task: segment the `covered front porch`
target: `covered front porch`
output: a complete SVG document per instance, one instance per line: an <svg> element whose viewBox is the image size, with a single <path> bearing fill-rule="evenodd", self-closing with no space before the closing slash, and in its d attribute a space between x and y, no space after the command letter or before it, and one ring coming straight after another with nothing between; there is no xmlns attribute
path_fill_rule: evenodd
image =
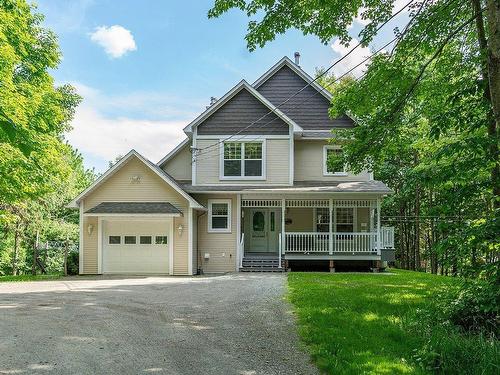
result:
<svg viewBox="0 0 500 375"><path fill-rule="evenodd" d="M358 198L354 197L344 198L333 194L328 197L302 197L267 199L242 196L238 198L240 223L239 230L238 258L240 269L246 262L273 261L280 268L287 260L370 260L377 261L392 260L394 253L394 227L381 227L380 214L380 196Z"/></svg>

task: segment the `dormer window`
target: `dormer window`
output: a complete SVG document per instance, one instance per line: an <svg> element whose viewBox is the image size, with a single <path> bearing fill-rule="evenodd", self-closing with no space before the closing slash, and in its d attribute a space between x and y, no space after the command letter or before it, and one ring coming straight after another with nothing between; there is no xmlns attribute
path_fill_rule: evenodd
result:
<svg viewBox="0 0 500 375"><path fill-rule="evenodd" d="M326 145L323 149L323 174L326 176L347 176L345 165L341 158L343 150L338 146L334 146Z"/></svg>
<svg viewBox="0 0 500 375"><path fill-rule="evenodd" d="M221 179L264 179L264 142L262 141L257 142L253 141L247 141L243 142L223 142L223 153L221 163Z"/></svg>

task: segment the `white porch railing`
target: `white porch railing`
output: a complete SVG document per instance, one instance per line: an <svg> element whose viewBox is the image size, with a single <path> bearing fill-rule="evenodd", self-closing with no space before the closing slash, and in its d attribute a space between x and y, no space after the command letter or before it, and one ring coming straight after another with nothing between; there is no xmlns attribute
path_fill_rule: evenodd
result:
<svg viewBox="0 0 500 375"><path fill-rule="evenodd" d="M329 253L329 245L330 233L320 232L286 232L285 237L286 241L284 253ZM351 253L373 252L377 251L377 232L368 233L364 232L352 233L333 232L333 247L332 252Z"/></svg>
<svg viewBox="0 0 500 375"><path fill-rule="evenodd" d="M291 253L298 252L302 253L306 252L327 253L329 252L329 233L319 232L286 232L285 235L286 240L285 251L287 253Z"/></svg>
<svg viewBox="0 0 500 375"><path fill-rule="evenodd" d="M334 234L333 252L345 252L349 253L362 252L369 252L376 251L376 243L377 233L368 233L364 232L352 233L342 233L338 232Z"/></svg>
<svg viewBox="0 0 500 375"><path fill-rule="evenodd" d="M394 249L394 227L381 227L381 247L387 249Z"/></svg>

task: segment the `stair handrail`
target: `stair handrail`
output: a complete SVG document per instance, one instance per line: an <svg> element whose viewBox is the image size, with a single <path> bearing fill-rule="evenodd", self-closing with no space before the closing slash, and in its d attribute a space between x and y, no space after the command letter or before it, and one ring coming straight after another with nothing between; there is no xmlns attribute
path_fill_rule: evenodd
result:
<svg viewBox="0 0 500 375"><path fill-rule="evenodd" d="M241 268L243 267L244 249L244 233L241 233L241 237L239 245L240 249L239 250L239 267Z"/></svg>

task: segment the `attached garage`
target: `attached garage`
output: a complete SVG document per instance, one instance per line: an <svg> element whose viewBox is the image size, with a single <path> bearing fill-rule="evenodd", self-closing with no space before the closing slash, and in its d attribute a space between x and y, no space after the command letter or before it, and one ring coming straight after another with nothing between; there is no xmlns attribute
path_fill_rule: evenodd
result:
<svg viewBox="0 0 500 375"><path fill-rule="evenodd" d="M192 275L196 269L194 265L193 218L197 210L207 210L191 196L165 171L133 150L115 164L67 206L80 209L79 274L137 274Z"/></svg>
<svg viewBox="0 0 500 375"><path fill-rule="evenodd" d="M173 244L173 225L174 217L180 217L183 213L169 202L104 202L84 213L88 216L96 216L98 221L98 244L97 255L99 259L100 268L99 273L110 274L172 274Z"/></svg>
<svg viewBox="0 0 500 375"><path fill-rule="evenodd" d="M169 274L170 270L169 266L171 262L172 248L172 219L154 220L141 219L137 220L124 220L109 218L103 218L101 222L103 232L102 241L102 273L115 273L122 274L126 273L141 274Z"/></svg>

